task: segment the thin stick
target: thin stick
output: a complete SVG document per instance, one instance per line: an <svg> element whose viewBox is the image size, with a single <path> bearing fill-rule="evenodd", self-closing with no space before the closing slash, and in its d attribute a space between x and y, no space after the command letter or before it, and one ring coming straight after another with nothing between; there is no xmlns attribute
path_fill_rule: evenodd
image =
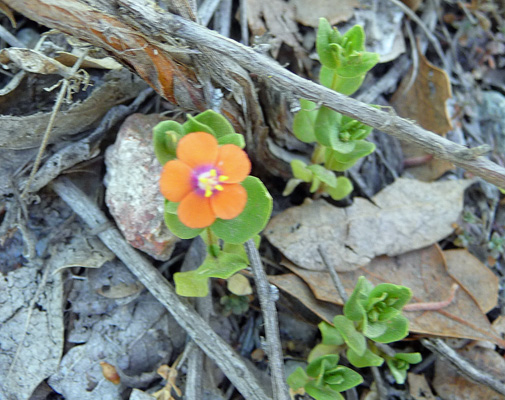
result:
<svg viewBox="0 0 505 400"><path fill-rule="evenodd" d="M476 382L488 386L500 394L505 395L505 384L500 381L488 373L478 369L468 361L462 357L454 350L450 347L441 339L421 339L421 343L427 348L450 362L459 372Z"/></svg>
<svg viewBox="0 0 505 400"><path fill-rule="evenodd" d="M207 26L218 7L220 3L221 0L204 0L198 9L198 15L199 21L203 26Z"/></svg>
<svg viewBox="0 0 505 400"><path fill-rule="evenodd" d="M388 398L388 392L386 387L385 386L381 376L379 368L375 366L374 365L371 369L374 380L376 384L377 390L378 395L380 400L387 400Z"/></svg>
<svg viewBox="0 0 505 400"><path fill-rule="evenodd" d="M51 134L57 114L61 106L70 84L70 80L77 72L88 53L88 49L85 49L73 66L69 74L69 78L64 78L52 112L37 155L29 177L24 189L20 196L22 200L27 194L30 188L31 183L34 177L37 172L41 162Z"/></svg>
<svg viewBox="0 0 505 400"><path fill-rule="evenodd" d="M329 261L325 252L319 244L317 249L324 263L330 274L332 280L336 289L344 304L348 301L348 296L335 268L332 267Z"/></svg>
<svg viewBox="0 0 505 400"><path fill-rule="evenodd" d="M273 300L269 282L268 281L258 252L252 239L250 239L244 244L253 272L265 326L265 331L268 347L268 353L271 375L273 394L274 400L288 400L289 398L284 368L282 349L279 334L277 314L274 300Z"/></svg>
<svg viewBox="0 0 505 400"><path fill-rule="evenodd" d="M112 250L139 280L174 317L179 324L202 350L214 361L243 396L249 400L266 400L270 399L259 384L255 376L231 347L224 340L219 337L186 300L179 297L172 286L156 268L128 244L116 228L111 227L99 233L98 236L110 250ZM104 214L93 201L92 201L67 178L59 178L53 182L52 186L55 191L91 229L95 229L99 226L106 224L108 220Z"/></svg>

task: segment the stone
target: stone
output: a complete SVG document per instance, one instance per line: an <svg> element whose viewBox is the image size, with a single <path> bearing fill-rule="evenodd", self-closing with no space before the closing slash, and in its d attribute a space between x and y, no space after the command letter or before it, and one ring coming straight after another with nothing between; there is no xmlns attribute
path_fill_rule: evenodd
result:
<svg viewBox="0 0 505 400"><path fill-rule="evenodd" d="M105 201L122 234L132 246L148 254L158 260L165 261L169 259L175 245L179 239L172 234L165 225L163 215L164 199L159 190L158 182L162 167L157 160L154 153L152 141L152 128L165 118L155 114L150 115L134 114L127 118L120 128L115 143L108 148L105 153L106 173L105 179L106 191Z"/></svg>

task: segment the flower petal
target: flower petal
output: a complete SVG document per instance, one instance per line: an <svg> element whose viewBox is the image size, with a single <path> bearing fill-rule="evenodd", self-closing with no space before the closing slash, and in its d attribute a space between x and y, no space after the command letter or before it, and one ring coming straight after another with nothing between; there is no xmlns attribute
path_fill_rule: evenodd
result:
<svg viewBox="0 0 505 400"><path fill-rule="evenodd" d="M204 228L210 226L215 221L216 217L211 207L209 199L201 196L191 191L179 204L177 211L178 217L183 224L190 228Z"/></svg>
<svg viewBox="0 0 505 400"><path fill-rule="evenodd" d="M223 186L223 190L215 193L210 199L210 204L215 215L219 218L227 220L237 217L244 209L247 202L247 192L243 186L239 184L227 184Z"/></svg>
<svg viewBox="0 0 505 400"><path fill-rule="evenodd" d="M220 147L215 166L216 166L220 174L228 177L225 183L238 183L244 180L249 174L251 170L251 163L246 153L236 145L231 144L227 144Z"/></svg>
<svg viewBox="0 0 505 400"><path fill-rule="evenodd" d="M176 151L177 158L187 164L192 168L203 165L214 165L218 152L218 143L216 138L211 134L204 132L195 132L187 134L179 140Z"/></svg>
<svg viewBox="0 0 505 400"><path fill-rule="evenodd" d="M178 160L171 160L165 164L161 173L159 184L160 184L160 190L164 197L173 202L178 202L191 192L192 188L191 181L192 170L188 165Z"/></svg>

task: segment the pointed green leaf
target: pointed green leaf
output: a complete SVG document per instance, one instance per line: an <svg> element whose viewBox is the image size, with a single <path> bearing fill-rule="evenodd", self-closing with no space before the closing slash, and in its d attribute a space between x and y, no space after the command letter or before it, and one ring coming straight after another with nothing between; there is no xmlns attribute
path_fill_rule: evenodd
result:
<svg viewBox="0 0 505 400"><path fill-rule="evenodd" d="M332 371L327 373L324 380L328 385L329 387L337 392L342 392L350 389L362 383L363 379L361 375L355 371L347 367L340 365Z"/></svg>
<svg viewBox="0 0 505 400"><path fill-rule="evenodd" d="M323 321L318 326L322 336L322 343L326 345L337 345L335 346L341 345L345 342L342 336L339 332L334 326L327 323Z"/></svg>
<svg viewBox="0 0 505 400"><path fill-rule="evenodd" d="M343 315L338 315L333 320L335 327L339 332L342 336L346 344L351 348L359 355L363 355L367 347L366 343L366 339L361 333L356 330L354 323Z"/></svg>
<svg viewBox="0 0 505 400"><path fill-rule="evenodd" d="M183 130L180 124L174 121L162 121L153 128L153 143L155 154L159 162L163 165L176 157L176 148L178 140L183 136Z"/></svg>
<svg viewBox="0 0 505 400"><path fill-rule="evenodd" d="M246 189L248 197L244 211L237 217L231 220L227 220L217 219L211 227L212 232L225 241L234 244L239 244L245 242L259 233L266 225L270 217L272 209L272 198L263 183L256 177L249 176L242 182L242 186Z"/></svg>
<svg viewBox="0 0 505 400"><path fill-rule="evenodd" d="M313 164L306 168L309 170L322 182L332 187L336 187L337 185L337 179L334 173L333 172L328 170L322 166L321 165Z"/></svg>
<svg viewBox="0 0 505 400"><path fill-rule="evenodd" d="M397 384L404 384L406 379L407 373L407 369L398 369L394 361L390 359L389 358L386 362L389 368L391 373L393 376Z"/></svg>
<svg viewBox="0 0 505 400"><path fill-rule="evenodd" d="M201 122L200 122L194 117L188 114L187 116L187 120L182 126L185 135L186 134L194 132L206 132L211 134L215 137L217 138L217 136L213 129L207 125Z"/></svg>
<svg viewBox="0 0 505 400"><path fill-rule="evenodd" d="M364 276L360 276L353 292L346 303L344 307L344 315L351 320L356 321L360 321L366 318L366 312L365 307L368 301L368 296L373 288L373 286Z"/></svg>
<svg viewBox="0 0 505 400"><path fill-rule="evenodd" d="M323 105L320 109L315 121L315 135L318 142L319 143L325 146L334 147L340 140L338 136L339 134L339 127L341 118L341 114L324 106Z"/></svg>
<svg viewBox="0 0 505 400"><path fill-rule="evenodd" d="M399 312L410 300L412 296L412 291L408 287L388 283L384 283L376 286L371 292L369 296L369 304L374 305L378 299L384 308L380 312L379 321L385 321L391 318Z"/></svg>
<svg viewBox="0 0 505 400"><path fill-rule="evenodd" d="M364 51L365 49L365 33L363 27L359 25L355 25L347 31L343 36L346 40L345 48L348 53Z"/></svg>
<svg viewBox="0 0 505 400"><path fill-rule="evenodd" d="M218 144L220 145L229 144L233 144L243 149L245 146L245 140L243 135L234 133L222 136L218 138Z"/></svg>
<svg viewBox="0 0 505 400"><path fill-rule="evenodd" d="M395 358L399 360L405 361L410 364L416 364L421 362L422 360L422 356L420 353L416 352L414 353L397 353L395 354Z"/></svg>
<svg viewBox="0 0 505 400"><path fill-rule="evenodd" d="M309 376L315 378L322 375L328 370L335 368L338 364L339 360L339 356L336 354L330 354L323 356L319 357L308 364L306 371Z"/></svg>
<svg viewBox="0 0 505 400"><path fill-rule="evenodd" d="M365 77L366 73L375 66L378 62L380 58L378 54L376 53L367 52L363 51L364 52L357 52L351 53L345 57L345 62L337 68L337 73L344 79L358 77Z"/></svg>
<svg viewBox="0 0 505 400"><path fill-rule="evenodd" d="M329 45L336 39L340 37L338 30L332 28L328 21L324 18L319 18L319 24L317 34L316 44L316 48L321 64L329 68L336 68L337 66L334 53Z"/></svg>
<svg viewBox="0 0 505 400"><path fill-rule="evenodd" d="M346 354L348 360L354 367L361 368L375 366L380 366L384 363L384 359L371 351L371 350L367 348L364 354L360 356L349 347Z"/></svg>
<svg viewBox="0 0 505 400"><path fill-rule="evenodd" d="M296 113L293 120L293 132L296 137L301 141L307 143L311 143L316 141L314 130L314 124L318 111L314 102L308 101L310 100L300 99L301 110Z"/></svg>
<svg viewBox="0 0 505 400"><path fill-rule="evenodd" d="M293 192L300 183L305 182L301 179L293 178L291 179L289 179L284 190L282 194L284 196L288 196L293 193Z"/></svg>
<svg viewBox="0 0 505 400"><path fill-rule="evenodd" d="M309 363L318 358L326 355L333 354L338 354L340 349L340 347L336 345L330 345L319 343L311 350L307 359ZM342 343L344 343L343 339L342 338Z"/></svg>
<svg viewBox="0 0 505 400"><path fill-rule="evenodd" d="M302 160L295 159L291 161L291 167L295 178L300 179L305 182L311 182L313 177L313 173Z"/></svg>
<svg viewBox="0 0 505 400"><path fill-rule="evenodd" d="M200 123L209 127L214 133L215 137L219 139L224 136L231 135L235 134L233 127L229 121L222 115L212 110L207 110L195 116L194 119Z"/></svg>
<svg viewBox="0 0 505 400"><path fill-rule="evenodd" d="M295 371L288 376L287 381L287 382L291 389L295 390L295 391L302 387L303 387L308 383L310 379L305 372L301 367L298 367Z"/></svg>

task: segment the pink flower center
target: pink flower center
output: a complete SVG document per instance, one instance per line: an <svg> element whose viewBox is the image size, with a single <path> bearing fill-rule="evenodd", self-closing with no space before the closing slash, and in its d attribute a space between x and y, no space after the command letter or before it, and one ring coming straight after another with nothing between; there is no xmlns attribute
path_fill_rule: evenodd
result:
<svg viewBox="0 0 505 400"><path fill-rule="evenodd" d="M206 197L210 197L217 191L222 191L223 189L222 183L229 179L228 177L220 174L217 169L212 166L206 166L194 169L193 175L192 184L196 192Z"/></svg>

